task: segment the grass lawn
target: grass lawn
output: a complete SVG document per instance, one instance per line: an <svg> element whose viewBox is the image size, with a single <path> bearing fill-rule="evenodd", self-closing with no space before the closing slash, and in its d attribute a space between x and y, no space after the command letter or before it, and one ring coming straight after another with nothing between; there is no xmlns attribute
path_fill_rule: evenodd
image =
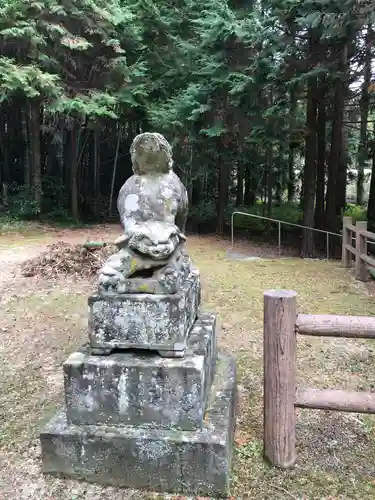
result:
<svg viewBox="0 0 375 500"><path fill-rule="evenodd" d="M226 243L212 237L202 238L190 237L188 247L195 263L200 268L203 284L203 308L218 313L222 328L218 342L223 350L234 355L237 360L240 401L233 468L232 497L238 499L375 499L375 438L374 417L327 412L302 410L298 412L297 446L298 458L296 467L290 471L280 471L267 465L262 459L262 352L263 292L270 288L295 289L298 293L299 312L365 315L375 315L375 302L363 284L354 281L348 271L342 269L338 263L293 259L241 261L228 260L225 254ZM32 278L15 277L2 294L2 312L0 319L0 499L19 500L109 500L167 498L182 498L129 491L43 477L40 472L38 433L41 425L62 401L63 379L61 365L68 355L86 340L86 301L92 284L63 279L58 282L45 282ZM363 389L373 388L375 367L374 348L372 342L340 339L301 338L298 347L299 386ZM0 255L9 242L0 238Z"/></svg>

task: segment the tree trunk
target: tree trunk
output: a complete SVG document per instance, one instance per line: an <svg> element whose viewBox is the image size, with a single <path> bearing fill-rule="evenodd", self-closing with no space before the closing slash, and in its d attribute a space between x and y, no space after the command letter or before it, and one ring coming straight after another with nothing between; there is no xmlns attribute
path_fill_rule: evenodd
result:
<svg viewBox="0 0 375 500"><path fill-rule="evenodd" d="M30 135L31 165L32 169L31 178L33 190L33 200L39 213L41 209L42 195L41 164L41 134L40 111L40 102L37 100L30 100Z"/></svg>
<svg viewBox="0 0 375 500"><path fill-rule="evenodd" d="M244 193L244 205L247 207L253 206L255 204L256 198L256 194L255 190L256 188L254 184L254 178L251 172L251 167L250 165L246 165L245 170L245 175L244 182L245 186Z"/></svg>
<svg viewBox="0 0 375 500"><path fill-rule="evenodd" d="M278 159L277 174L277 178L275 184L275 194L274 198L276 203L281 206L283 193L285 186L285 171L284 166L285 168L284 161L285 156L284 145L279 142L277 155Z"/></svg>
<svg viewBox="0 0 375 500"><path fill-rule="evenodd" d="M94 129L94 151L93 149L94 162L93 168L94 168L93 186L94 200L94 215L97 222L100 218L100 151L98 137L98 130Z"/></svg>
<svg viewBox="0 0 375 500"><path fill-rule="evenodd" d="M115 154L113 169L112 174L110 193L109 206L109 217L113 216L112 215L112 210L113 200L115 181L116 176L119 151L121 136L121 128L119 127L118 131L118 135Z"/></svg>
<svg viewBox="0 0 375 500"><path fill-rule="evenodd" d="M371 46L373 35L371 25L368 25L365 41L366 47L363 80L360 104L360 133L357 157L357 197L356 201L358 205L364 205L364 172L368 158L367 130L367 126L369 110L369 87L371 80L371 67L372 59Z"/></svg>
<svg viewBox="0 0 375 500"><path fill-rule="evenodd" d="M307 103L306 124L307 134L305 146L305 161L303 177L303 225L309 227L314 227L314 218L316 179L317 134L317 77L311 77L308 83L307 94ZM304 229L302 235L302 247L301 251L302 257L309 258L314 257L314 231L308 229ZM315 47L318 42L312 33L310 35L310 55L316 53Z"/></svg>
<svg viewBox="0 0 375 500"><path fill-rule="evenodd" d="M317 130L317 165L316 188L316 194L315 215L314 220L316 228L322 228L324 224L325 196L325 172L326 150L326 110L325 95L326 89L324 80L322 77L318 90L318 107Z"/></svg>
<svg viewBox="0 0 375 500"><path fill-rule="evenodd" d="M300 173L300 183L299 202L299 206L302 211L304 210L304 170L302 169Z"/></svg>
<svg viewBox="0 0 375 500"><path fill-rule="evenodd" d="M217 224L217 231L218 235L223 235L225 227L225 213L229 196L229 189L231 166L227 148L228 143L225 134L217 138L216 143L219 151L224 151L224 154L218 156L219 164L220 164L217 176L217 217L218 215ZM227 125L228 115L228 94L225 92L218 92L216 99L216 105L215 118L221 119L225 125Z"/></svg>
<svg viewBox="0 0 375 500"><path fill-rule="evenodd" d="M0 176L1 178L1 184L8 184L10 181L9 156L9 142L7 138L9 135L9 104L6 102L2 102L2 109L0 115L0 135L1 133L0 142L0 150L2 155L1 170Z"/></svg>
<svg viewBox="0 0 375 500"><path fill-rule="evenodd" d="M368 223L368 230L374 232L375 230L375 139L372 139L370 145L371 149L372 167L369 195L367 215Z"/></svg>
<svg viewBox="0 0 375 500"><path fill-rule="evenodd" d="M294 152L295 150L292 141L292 134L290 134L289 142L288 161L288 202L292 202L294 200L295 192L295 181L294 160L295 155ZM290 114L294 122L297 101L296 98L296 94L295 89L290 89Z"/></svg>
<svg viewBox="0 0 375 500"><path fill-rule="evenodd" d="M272 162L273 160L273 154L272 145L268 145L266 148L266 163L267 161L266 174L264 180L265 181L264 190L264 206L263 215L270 219L272 216L273 188L274 179ZM267 220L266 223L266 232L268 238L271 234L272 223Z"/></svg>
<svg viewBox="0 0 375 500"><path fill-rule="evenodd" d="M273 150L272 145L268 145L267 150L267 176L266 189L267 211L267 217L272 217L273 188L274 181L273 168Z"/></svg>
<svg viewBox="0 0 375 500"><path fill-rule="evenodd" d="M329 158L326 203L325 225L327 230L334 232L338 232L340 227L340 213L337 212L340 204L338 190L339 186L340 166L342 162L343 129L345 98L346 83L344 80L344 74L346 74L347 58L347 46L345 45L340 48L340 60L339 69L343 74L342 78L337 78L334 95L333 104L332 135L331 133L331 148Z"/></svg>
<svg viewBox="0 0 375 500"><path fill-rule="evenodd" d="M73 219L77 221L79 220L78 195L78 184L77 180L78 174L77 148L77 128L73 122L72 128L69 132L70 138L69 144L70 148L70 179L71 201L71 211Z"/></svg>
<svg viewBox="0 0 375 500"><path fill-rule="evenodd" d="M347 108L344 108L343 124L342 131L342 146L340 158L338 177L337 184L337 205L336 212L340 217L340 222L339 227L341 226L341 222L346 204L347 171L348 165L348 146L349 134L347 122L348 120L348 112ZM347 89L346 87L345 94L346 94Z"/></svg>
<svg viewBox="0 0 375 500"><path fill-rule="evenodd" d="M31 176L30 153L30 140L29 129L30 115L29 111L30 109L28 103L22 108L21 115L21 128L25 146L24 151L24 184L29 187L31 184Z"/></svg>
<svg viewBox="0 0 375 500"><path fill-rule="evenodd" d="M225 227L225 211L227 207L229 188L230 169L228 164L223 160L220 163L220 167L218 173L218 188L217 211L218 220L217 225L217 231L218 235L223 235Z"/></svg>
<svg viewBox="0 0 375 500"><path fill-rule="evenodd" d="M243 206L244 202L244 165L242 161L240 159L237 164L237 179L236 200L236 207Z"/></svg>

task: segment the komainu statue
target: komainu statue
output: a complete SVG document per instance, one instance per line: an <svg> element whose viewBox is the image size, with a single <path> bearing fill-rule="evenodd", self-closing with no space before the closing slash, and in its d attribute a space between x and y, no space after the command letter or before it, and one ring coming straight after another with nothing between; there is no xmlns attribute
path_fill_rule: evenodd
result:
<svg viewBox="0 0 375 500"><path fill-rule="evenodd" d="M188 199L186 190L179 178L173 171L172 149L166 139L159 133L143 133L135 137L130 149L134 175L125 182L119 193L117 206L125 233L116 240L118 251L110 257L100 272L99 281L99 290L101 294L124 293L175 293L181 283L191 271L191 262L184 249L185 237L184 233L188 208Z"/></svg>
<svg viewBox="0 0 375 500"><path fill-rule="evenodd" d="M215 313L200 311L201 287L199 270L192 264L185 250L184 230L188 204L186 190L172 170L172 152L168 142L158 133L145 133L136 137L131 147L134 175L126 181L118 196L118 208L125 233L117 240L117 252L109 258L100 272L98 292L88 298L88 343L71 355L64 364L65 408L58 411L40 434L43 471L50 474L81 479L106 485L159 491L165 499L164 492L211 498L228 498L236 404L236 370L234 359L217 352L218 323Z"/></svg>

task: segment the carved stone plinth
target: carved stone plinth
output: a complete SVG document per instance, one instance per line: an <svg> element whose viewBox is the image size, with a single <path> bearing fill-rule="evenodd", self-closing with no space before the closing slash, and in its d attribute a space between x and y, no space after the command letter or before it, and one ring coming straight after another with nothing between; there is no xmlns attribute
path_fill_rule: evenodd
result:
<svg viewBox="0 0 375 500"><path fill-rule="evenodd" d="M114 426L131 425L146 427L175 428L186 430L197 429L202 425L208 394L211 386L216 360L216 316L206 313L199 316L193 327L188 339L187 349L184 358L163 358L156 354L145 354L127 351L112 354L108 356L92 356L89 347L84 348L70 356L64 365L66 405L68 422L72 424L95 425L102 424Z"/></svg>
<svg viewBox="0 0 375 500"><path fill-rule="evenodd" d="M47 473L78 478L93 482L124 487L139 488L162 492L183 493L191 496L200 495L212 498L227 497L229 490L233 437L235 422L236 383L234 360L220 354L208 407L202 427L193 431L152 429L136 426L113 427L109 426L86 426L70 425L67 421L65 412L61 411L47 424L41 435L43 470Z"/></svg>
<svg viewBox="0 0 375 500"><path fill-rule="evenodd" d="M184 355L187 337L197 316L200 299L200 279L199 272L194 269L183 283L178 293L166 295L141 293L135 294L121 294L110 296L97 296L89 298L89 336L90 344L95 354L108 354L115 349L144 349L157 351L161 356L180 357Z"/></svg>

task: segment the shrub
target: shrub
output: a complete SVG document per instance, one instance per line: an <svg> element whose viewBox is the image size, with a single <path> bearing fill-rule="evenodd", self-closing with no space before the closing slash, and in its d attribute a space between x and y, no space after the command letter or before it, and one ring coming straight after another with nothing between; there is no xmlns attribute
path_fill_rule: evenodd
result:
<svg viewBox="0 0 375 500"><path fill-rule="evenodd" d="M345 208L344 216L349 216L353 218L353 223L357 222L358 221L363 221L367 220L367 211L366 207L354 204L347 204Z"/></svg>
<svg viewBox="0 0 375 500"><path fill-rule="evenodd" d="M23 219L32 219L37 217L40 213L40 206L34 200L34 192L32 187L26 186L14 183L9 186L8 190L9 198L9 212L12 217Z"/></svg>
<svg viewBox="0 0 375 500"><path fill-rule="evenodd" d="M203 201L197 205L189 207L188 222L188 229L194 232L200 232L204 233L209 232L213 232L216 230L217 220L217 214L215 201Z"/></svg>
<svg viewBox="0 0 375 500"><path fill-rule="evenodd" d="M276 233L278 225L274 222L270 222L264 219L242 215L235 215L234 220L234 232L251 232L257 234L261 234L268 230L272 233ZM302 224L303 213L297 204L293 203L286 203L272 208L272 214L271 218L282 221L286 223L297 224ZM257 204L251 207L238 207L232 209L234 210L260 216L265 216L266 208L264 204ZM299 228L285 224L283 224L282 227L283 232L291 233L300 232ZM228 224L230 225L230 218L229 216Z"/></svg>
<svg viewBox="0 0 375 500"><path fill-rule="evenodd" d="M18 218L13 217L8 214L0 214L0 235L3 235L14 232L22 233L22 232L27 230L29 226L25 222Z"/></svg>

